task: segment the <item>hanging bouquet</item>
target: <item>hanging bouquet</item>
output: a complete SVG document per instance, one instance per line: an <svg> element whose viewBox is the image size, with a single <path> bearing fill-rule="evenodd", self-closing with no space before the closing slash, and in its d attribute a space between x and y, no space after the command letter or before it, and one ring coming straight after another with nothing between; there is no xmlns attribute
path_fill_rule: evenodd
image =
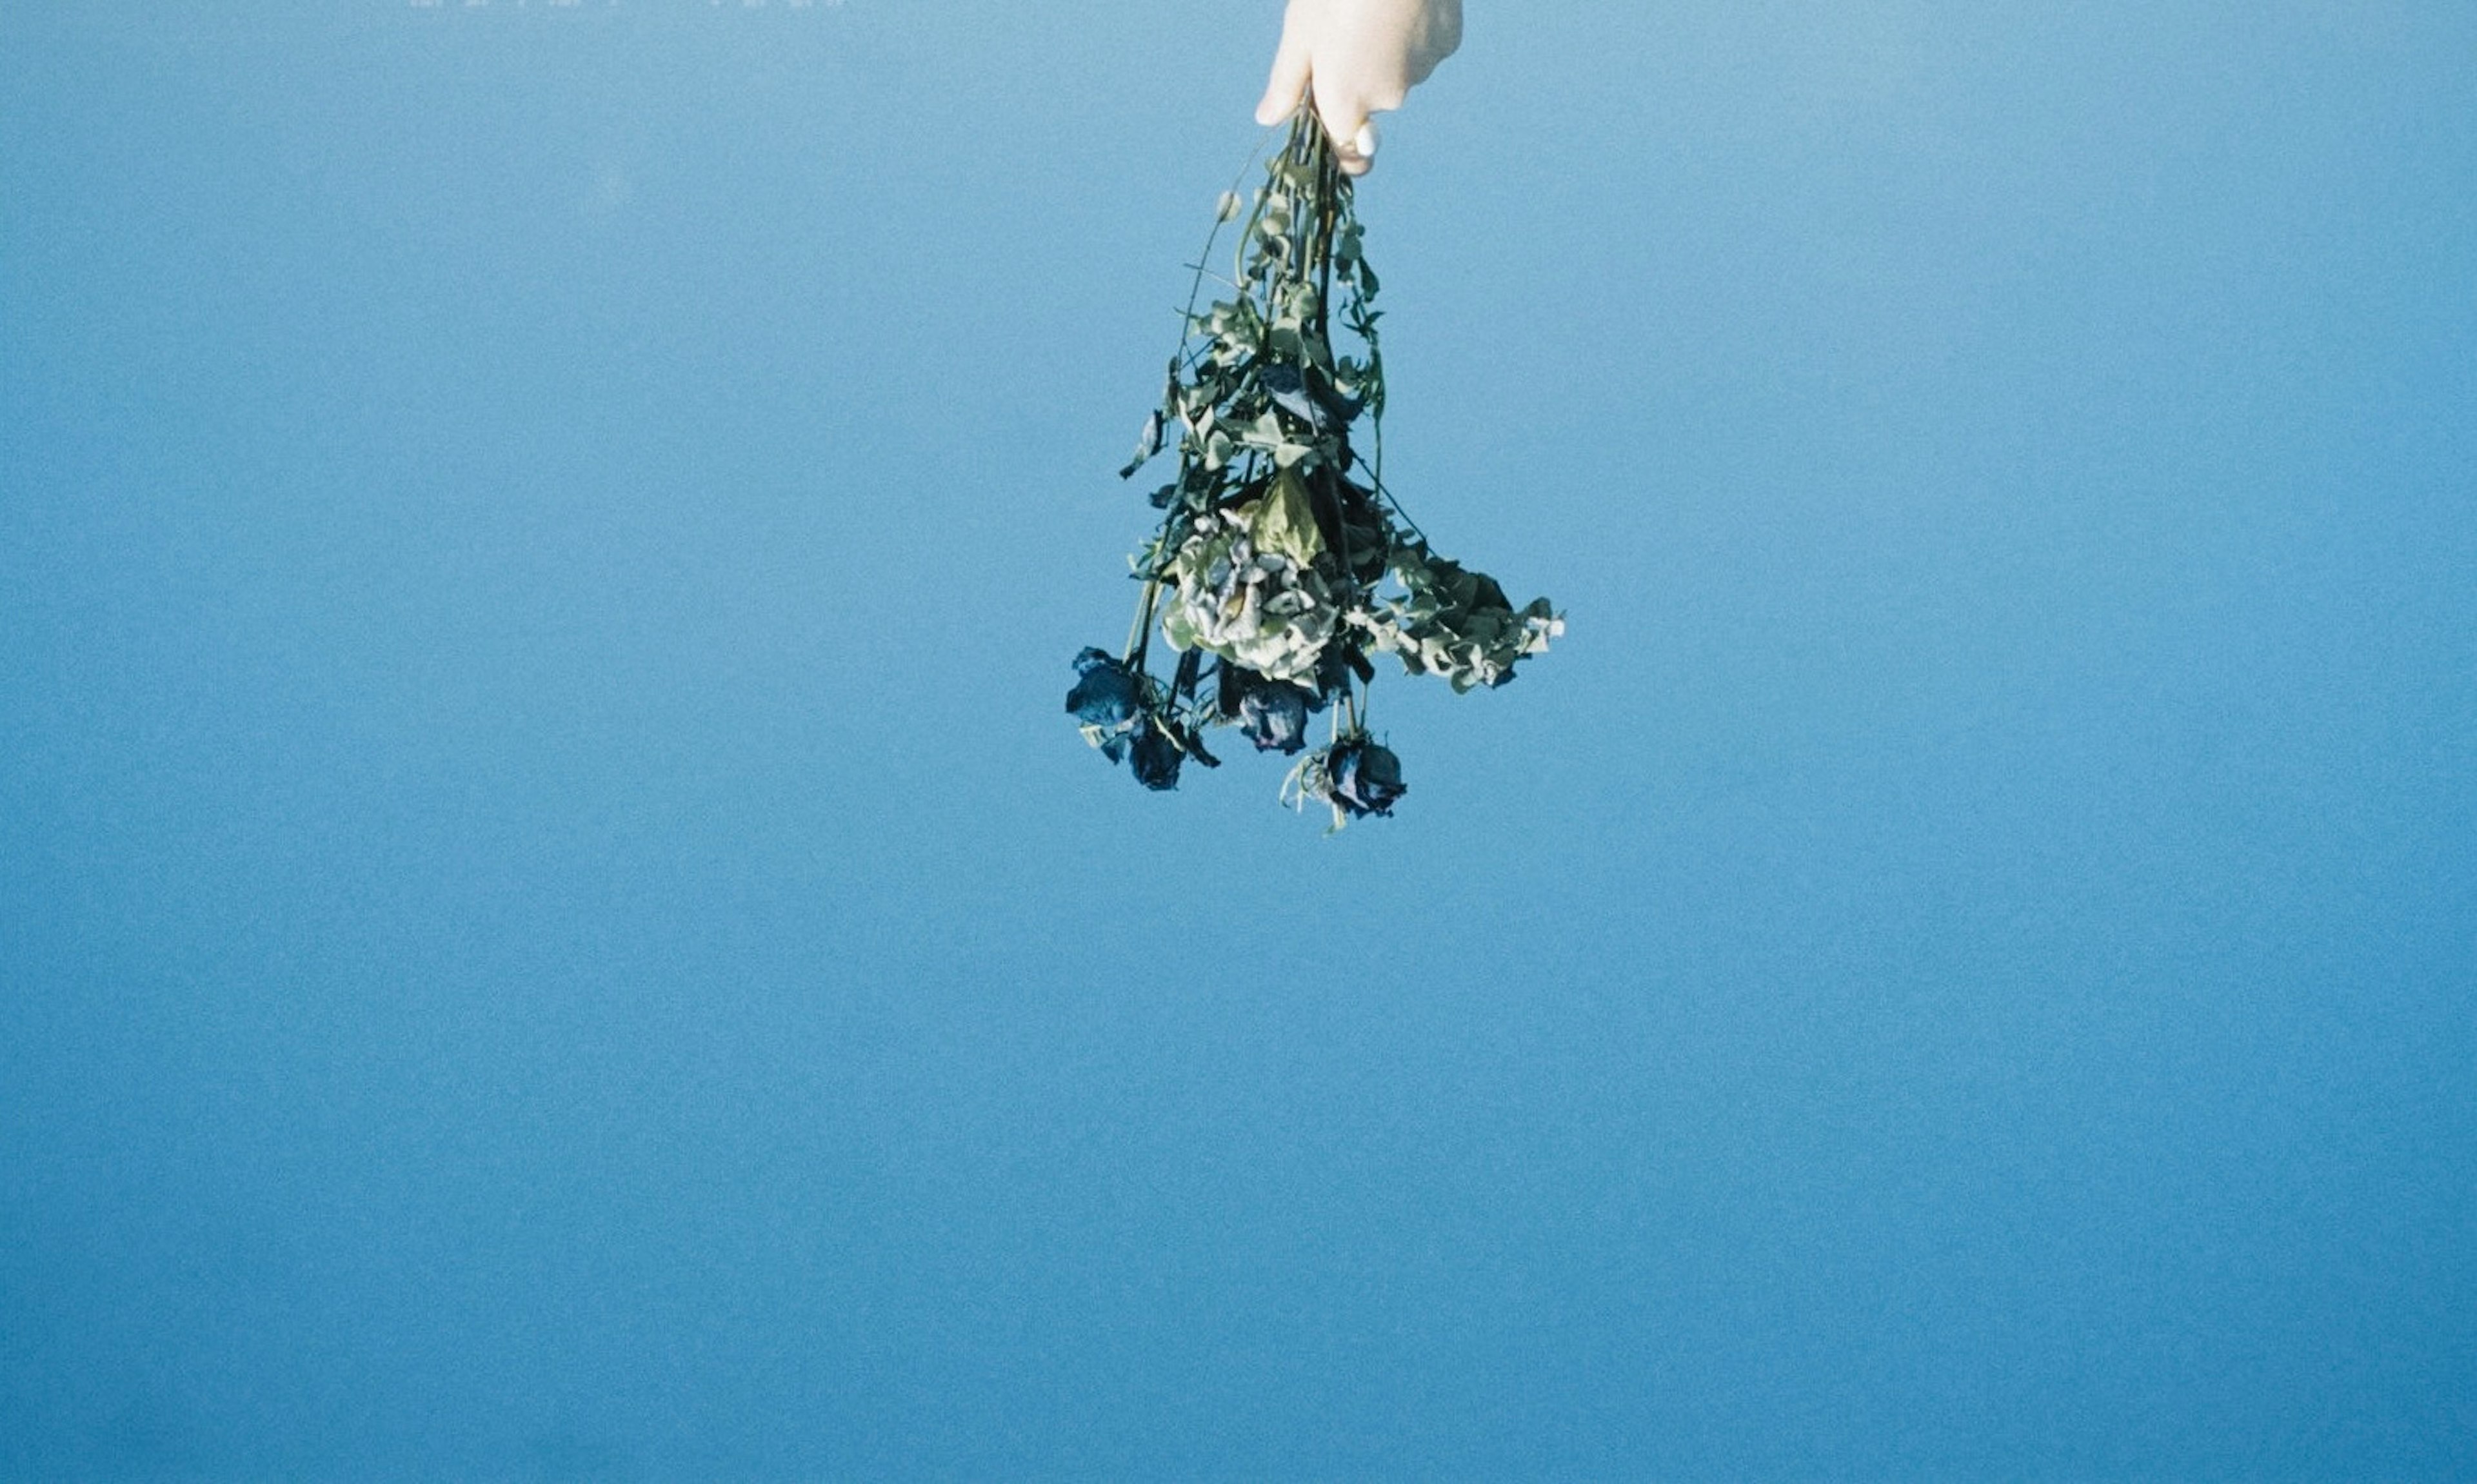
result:
<svg viewBox="0 0 2477 1484"><path fill-rule="evenodd" d="M1564 626L1544 598L1516 610L1495 580L1437 554L1382 482L1383 366L1378 337L1377 277L1365 259L1351 188L1311 107L1302 106L1252 200L1223 194L1159 407L1147 417L1127 479L1175 444L1177 474L1150 495L1163 523L1129 562L1143 587L1125 650L1084 649L1066 704L1089 742L1150 789L1174 788L1186 762L1219 766L1203 738L1209 729L1233 726L1259 750L1299 756L1283 787L1284 802L1329 804L1338 829L1354 816L1386 815L1406 791L1397 755L1367 730L1371 652L1393 654L1409 673L1440 675L1460 693L1511 680L1519 658L1542 653ZM1245 214L1227 299L1195 309L1219 230ZM1155 629L1177 655L1163 677L1149 667ZM1330 713L1327 741L1310 748L1311 717ZM1371 453L1363 460L1351 437L1364 425Z"/></svg>

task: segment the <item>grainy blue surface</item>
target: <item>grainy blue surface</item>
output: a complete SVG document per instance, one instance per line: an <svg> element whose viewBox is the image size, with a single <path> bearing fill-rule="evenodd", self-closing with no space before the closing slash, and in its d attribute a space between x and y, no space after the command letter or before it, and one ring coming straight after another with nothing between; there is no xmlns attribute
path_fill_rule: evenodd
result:
<svg viewBox="0 0 2477 1484"><path fill-rule="evenodd" d="M1163 799L1109 775L1059 713L1075 649L1122 634L1141 499L1111 478L1152 392L1195 240L1246 148L1274 6L589 3L113 4L0 10L0 1474L13 1478L1394 1477L2435 1479L2477 1472L2477 10L2441 3L1474 5L1469 44L1399 121L1363 202L1391 313L1389 473L1439 544L1567 606L1571 635L1509 691L1463 700L1388 680L1376 700L1414 787L1400 817L1331 839L1273 805L1277 768L1249 757Z"/></svg>

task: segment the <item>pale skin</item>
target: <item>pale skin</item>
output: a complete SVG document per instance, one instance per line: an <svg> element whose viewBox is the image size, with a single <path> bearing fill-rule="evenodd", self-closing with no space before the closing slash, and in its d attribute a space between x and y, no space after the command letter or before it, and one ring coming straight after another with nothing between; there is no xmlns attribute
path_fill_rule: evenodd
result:
<svg viewBox="0 0 2477 1484"><path fill-rule="evenodd" d="M1459 47L1462 31L1462 0L1289 0L1267 89L1257 111L1258 122L1270 126L1289 116L1312 88L1315 111L1334 143L1340 167L1354 177L1370 169L1377 145L1372 114L1400 108L1410 88L1426 80L1439 62Z"/></svg>

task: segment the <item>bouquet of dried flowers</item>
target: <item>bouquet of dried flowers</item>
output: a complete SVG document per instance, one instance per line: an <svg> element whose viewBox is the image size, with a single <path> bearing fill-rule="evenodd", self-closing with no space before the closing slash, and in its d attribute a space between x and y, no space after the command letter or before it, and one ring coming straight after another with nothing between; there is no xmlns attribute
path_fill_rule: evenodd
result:
<svg viewBox="0 0 2477 1484"><path fill-rule="evenodd" d="M1387 815L1405 791L1398 756L1367 730L1371 652L1393 654L1409 673L1441 675L1459 693L1512 680L1518 659L1544 652L1564 624L1545 598L1515 609L1494 579L1438 555L1383 483L1381 419L1386 405L1375 273L1365 259L1351 188L1311 107L1302 106L1252 199L1225 192L1185 313L1184 334L1124 479L1174 445L1177 473L1150 495L1162 525L1129 561L1143 589L1125 650L1084 649L1066 705L1091 744L1151 789L1174 788L1186 761L1218 767L1203 737L1208 729L1235 726L1257 749L1299 756L1282 789L1285 802L1329 804L1337 829L1355 816ZM1220 229L1244 216L1227 298L1196 309ZM1149 667L1156 628L1176 655L1164 677ZM1326 744L1310 747L1311 716L1331 713ZM1363 459L1352 433L1364 425L1370 448Z"/></svg>

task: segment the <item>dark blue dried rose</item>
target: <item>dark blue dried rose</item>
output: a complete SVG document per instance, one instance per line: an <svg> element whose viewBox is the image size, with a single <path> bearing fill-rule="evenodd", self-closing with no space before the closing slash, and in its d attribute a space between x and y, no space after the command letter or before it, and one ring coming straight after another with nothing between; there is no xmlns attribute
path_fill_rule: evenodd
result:
<svg viewBox="0 0 2477 1484"><path fill-rule="evenodd" d="M1086 648L1073 662L1080 678L1066 698L1065 709L1085 724L1103 727L1120 726L1134 717L1140 707L1140 684L1137 677L1120 661L1098 648Z"/></svg>
<svg viewBox="0 0 2477 1484"><path fill-rule="evenodd" d="M1242 703L1246 690L1263 681L1261 677L1224 658L1216 662L1216 686L1214 711L1216 718L1222 722L1235 724L1240 719Z"/></svg>
<svg viewBox="0 0 2477 1484"><path fill-rule="evenodd" d="M1364 737L1335 747L1326 764L1334 801L1353 815L1389 815L1393 804L1408 791L1401 780L1399 759L1389 749Z"/></svg>
<svg viewBox="0 0 2477 1484"><path fill-rule="evenodd" d="M1145 717L1132 737L1129 757L1131 769L1138 782L1152 790L1169 790L1176 786L1186 754L1179 742L1156 719Z"/></svg>
<svg viewBox="0 0 2477 1484"><path fill-rule="evenodd" d="M1304 688L1293 683L1260 680L1240 696L1238 721L1242 731L1260 750L1294 754L1304 748L1309 714L1319 699Z"/></svg>

